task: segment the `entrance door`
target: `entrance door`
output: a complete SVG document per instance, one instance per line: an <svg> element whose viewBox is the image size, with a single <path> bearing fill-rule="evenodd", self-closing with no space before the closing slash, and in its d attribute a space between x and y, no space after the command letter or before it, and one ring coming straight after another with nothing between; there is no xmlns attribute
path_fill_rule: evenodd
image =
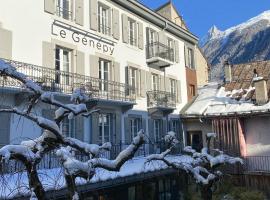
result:
<svg viewBox="0 0 270 200"><path fill-rule="evenodd" d="M60 47L56 47L55 54L55 67L56 71L55 80L56 83L65 85L69 85L70 80L69 79L69 74L71 67L71 50L64 48Z"/></svg>
<svg viewBox="0 0 270 200"><path fill-rule="evenodd" d="M198 152L200 152L203 147L202 132L200 131L190 131L188 132L187 133L187 142L188 146L190 146L195 150Z"/></svg>

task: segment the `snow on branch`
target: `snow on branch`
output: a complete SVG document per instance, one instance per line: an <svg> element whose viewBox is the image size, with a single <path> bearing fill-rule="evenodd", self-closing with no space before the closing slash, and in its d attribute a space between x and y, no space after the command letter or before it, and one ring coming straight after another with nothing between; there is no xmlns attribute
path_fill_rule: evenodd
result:
<svg viewBox="0 0 270 200"><path fill-rule="evenodd" d="M0 72L2 76L8 76L17 80L23 83L26 87L32 91L37 94L42 94L42 90L40 86L39 85L35 83L24 74L17 71L15 67L8 63L0 59Z"/></svg>
<svg viewBox="0 0 270 200"><path fill-rule="evenodd" d="M64 139L64 143L67 145L77 149L85 153L86 154L91 156L91 158L94 158L99 156L101 152L106 151L110 151L111 149L111 143L105 143L101 146L100 146L96 144L90 144L86 143L74 138L67 137L65 138Z"/></svg>
<svg viewBox="0 0 270 200"><path fill-rule="evenodd" d="M28 147L21 145L6 145L0 149L0 156L2 159L7 161L11 159L18 158L21 160L22 159L20 158L25 159L28 161L34 161L37 157Z"/></svg>
<svg viewBox="0 0 270 200"><path fill-rule="evenodd" d="M110 171L119 171L121 167L123 164L134 156L136 152L143 143L145 143L146 139L145 135L143 130L140 130L137 135L137 136L133 138L133 141L126 149L119 153L115 160L110 160L102 158L96 158L89 161L95 169L96 168L101 168L106 169Z"/></svg>

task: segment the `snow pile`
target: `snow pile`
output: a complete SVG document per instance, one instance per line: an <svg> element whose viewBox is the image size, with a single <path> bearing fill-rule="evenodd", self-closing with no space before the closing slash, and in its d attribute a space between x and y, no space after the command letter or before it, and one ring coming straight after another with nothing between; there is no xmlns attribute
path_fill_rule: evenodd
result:
<svg viewBox="0 0 270 200"><path fill-rule="evenodd" d="M216 133L207 133L207 138L216 138Z"/></svg>
<svg viewBox="0 0 270 200"><path fill-rule="evenodd" d="M28 161L32 161L36 159L37 158L36 156L28 147L20 145L6 145L0 149L0 155L4 161L5 160L8 161L10 159L12 155L16 156L17 155L23 155Z"/></svg>

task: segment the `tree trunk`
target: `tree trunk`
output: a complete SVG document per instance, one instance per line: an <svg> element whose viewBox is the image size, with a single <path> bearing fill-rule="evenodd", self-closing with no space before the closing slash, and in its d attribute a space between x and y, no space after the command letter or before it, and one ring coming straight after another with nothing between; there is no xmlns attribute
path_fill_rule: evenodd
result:
<svg viewBox="0 0 270 200"><path fill-rule="evenodd" d="M26 164L26 167L29 181L29 185L30 189L32 189L36 195L36 196L38 199L39 200L46 200L45 191L42 184L39 179L36 167L36 165L28 164Z"/></svg>
<svg viewBox="0 0 270 200"><path fill-rule="evenodd" d="M75 178L74 176L66 175L65 174L65 178L68 191L69 199L73 200L71 199L73 199L73 197L77 191L76 188Z"/></svg>
<svg viewBox="0 0 270 200"><path fill-rule="evenodd" d="M209 185L205 185L201 186L201 196L203 200L212 200L212 192L211 185L207 184Z"/></svg>

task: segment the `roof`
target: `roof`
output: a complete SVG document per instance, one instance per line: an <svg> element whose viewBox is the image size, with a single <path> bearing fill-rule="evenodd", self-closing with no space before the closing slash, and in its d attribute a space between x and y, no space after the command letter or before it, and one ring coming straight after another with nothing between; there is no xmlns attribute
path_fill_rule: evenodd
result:
<svg viewBox="0 0 270 200"><path fill-rule="evenodd" d="M268 80L270 76L270 61L256 61L258 62L244 63L245 64L232 65L232 80L231 82L224 85L226 91L230 91L243 89L248 89L252 84L252 80L254 76L254 69L256 69L257 75L260 77L262 77L267 80L267 85L268 95L270 98L270 81L268 81ZM254 101L256 99L255 94L252 97Z"/></svg>
<svg viewBox="0 0 270 200"><path fill-rule="evenodd" d="M181 113L182 118L198 117L209 116L207 117L219 116L240 115L261 114L270 113L270 102L259 106L254 103L256 102L255 87L253 86L254 74L254 69L256 69L257 76L267 80L267 88L269 98L270 96L270 80L268 80L270 76L270 61L258 61L260 62L244 63L245 64L232 65L232 81L223 85L218 88L218 85L213 83L209 84L204 87L199 89L199 94L192 104Z"/></svg>

